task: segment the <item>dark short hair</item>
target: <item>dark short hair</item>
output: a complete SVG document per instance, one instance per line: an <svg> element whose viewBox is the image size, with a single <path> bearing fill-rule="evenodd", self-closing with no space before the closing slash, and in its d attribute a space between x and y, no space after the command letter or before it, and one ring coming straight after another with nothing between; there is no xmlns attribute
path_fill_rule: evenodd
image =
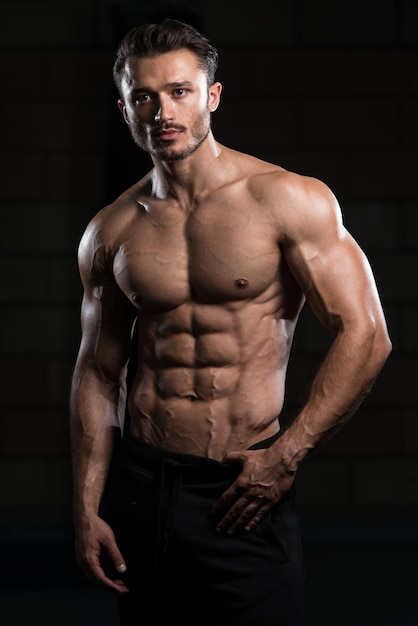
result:
<svg viewBox="0 0 418 626"><path fill-rule="evenodd" d="M173 19L167 18L157 24L145 24L132 28L124 37L118 47L113 67L113 76L116 86L121 94L121 84L124 71L125 63L129 58L151 57L157 55L186 48L195 54L199 60L200 66L207 74L208 86L215 82L215 74L218 62L218 52L205 36L192 26Z"/></svg>

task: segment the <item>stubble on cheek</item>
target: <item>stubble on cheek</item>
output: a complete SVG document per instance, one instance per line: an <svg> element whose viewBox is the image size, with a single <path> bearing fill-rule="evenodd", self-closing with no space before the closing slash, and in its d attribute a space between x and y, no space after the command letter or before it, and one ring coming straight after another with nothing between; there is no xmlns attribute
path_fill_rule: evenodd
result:
<svg viewBox="0 0 418 626"><path fill-rule="evenodd" d="M153 145L152 147L151 127L137 122L137 123L129 123L129 129L133 140L136 145L147 152L152 152Z"/></svg>

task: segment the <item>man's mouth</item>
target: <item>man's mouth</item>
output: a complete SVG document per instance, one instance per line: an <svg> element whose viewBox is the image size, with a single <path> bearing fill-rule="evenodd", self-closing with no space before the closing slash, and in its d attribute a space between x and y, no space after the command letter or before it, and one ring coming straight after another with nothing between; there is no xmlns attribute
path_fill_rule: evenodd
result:
<svg viewBox="0 0 418 626"><path fill-rule="evenodd" d="M171 141L177 138L184 130L184 128L180 128L170 127L171 128L159 129L159 130L155 132L154 136L161 141Z"/></svg>
<svg viewBox="0 0 418 626"><path fill-rule="evenodd" d="M161 131L158 135L159 139L163 141L172 140L176 138L179 135L180 131L174 130L170 130L166 131Z"/></svg>

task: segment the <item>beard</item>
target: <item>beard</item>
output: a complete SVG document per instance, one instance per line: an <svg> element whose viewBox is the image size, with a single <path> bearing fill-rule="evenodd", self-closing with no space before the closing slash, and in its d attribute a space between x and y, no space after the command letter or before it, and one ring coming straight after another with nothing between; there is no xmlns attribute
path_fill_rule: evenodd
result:
<svg viewBox="0 0 418 626"><path fill-rule="evenodd" d="M176 141L161 141L158 137L158 133L166 128L168 128L183 132L187 131L186 127L176 124L156 124L151 126L138 123L129 125L131 135L135 144L143 150L159 160L167 162L181 160L185 159L193 153L201 145L208 135L210 130L210 112L207 107L193 123L190 129L191 140L188 146L180 150L172 147L172 144Z"/></svg>

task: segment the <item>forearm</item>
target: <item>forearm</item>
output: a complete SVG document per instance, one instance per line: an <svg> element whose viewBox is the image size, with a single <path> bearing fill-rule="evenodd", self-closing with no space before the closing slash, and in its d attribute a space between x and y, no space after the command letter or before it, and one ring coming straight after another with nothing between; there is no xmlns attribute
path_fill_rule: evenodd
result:
<svg viewBox="0 0 418 626"><path fill-rule="evenodd" d="M325 359L315 377L306 403L288 429L282 442L286 447L286 462L291 469L296 470L301 461L312 451L324 444L340 429L355 412L369 392L392 348L384 326L375 332L363 333L340 332L336 337Z"/></svg>
<svg viewBox="0 0 418 626"><path fill-rule="evenodd" d="M71 397L70 427L73 480L74 515L77 517L91 511L98 511L105 487L110 463L113 453L115 436L117 430L114 425L117 414L119 401L118 385L103 385L91 373L79 379L75 376L73 383Z"/></svg>
<svg viewBox="0 0 418 626"><path fill-rule="evenodd" d="M72 436L73 493L73 509L75 518L90 511L98 512L101 500L103 495L113 451L115 432L113 426L99 430L95 438L87 435Z"/></svg>

